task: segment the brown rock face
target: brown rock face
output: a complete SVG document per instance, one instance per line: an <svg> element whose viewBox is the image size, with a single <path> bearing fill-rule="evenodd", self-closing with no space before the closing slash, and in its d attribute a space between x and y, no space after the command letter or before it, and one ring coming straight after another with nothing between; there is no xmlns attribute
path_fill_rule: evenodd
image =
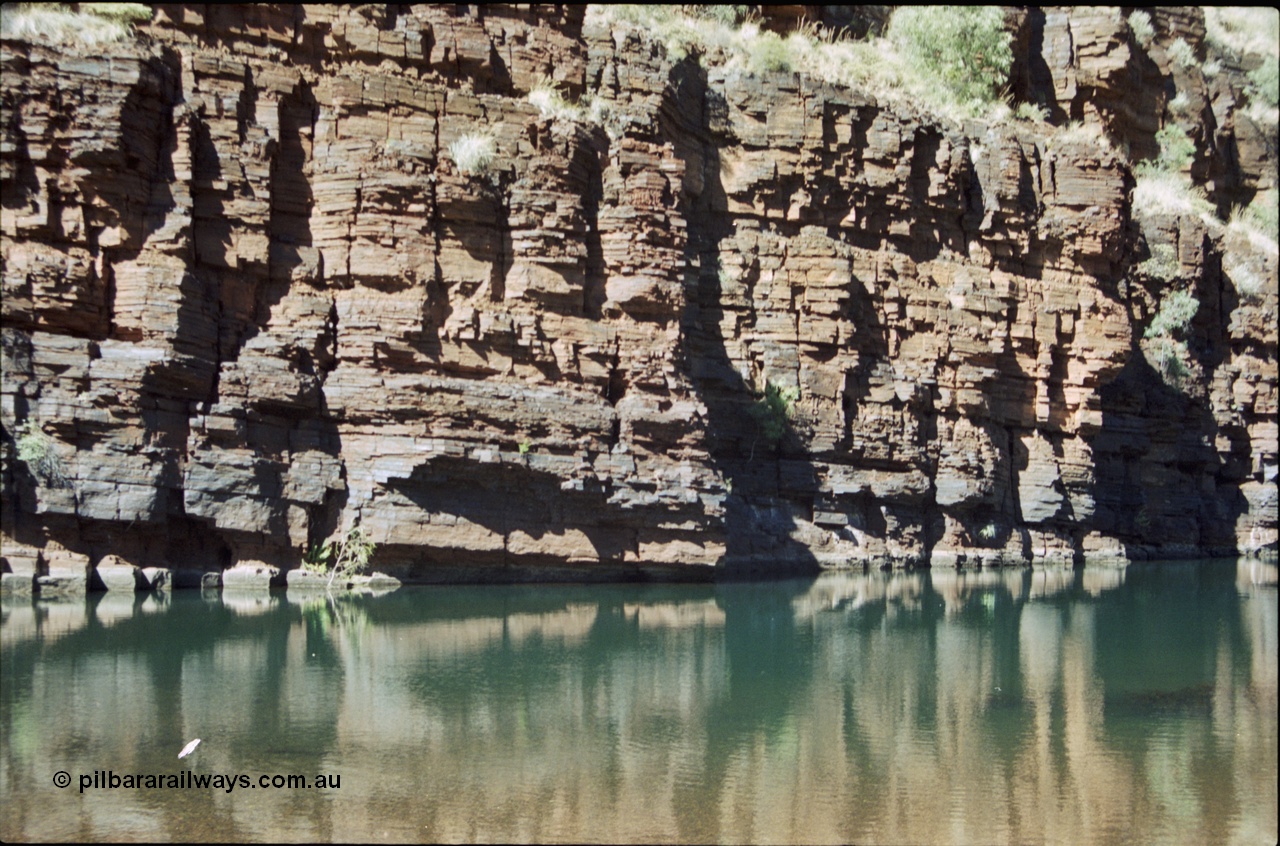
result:
<svg viewBox="0 0 1280 846"><path fill-rule="evenodd" d="M93 565L256 574L266 584L298 566L305 550L360 525L377 544L374 568L407 581L712 577L852 565L1007 564L1097 555L1227 554L1276 546L1276 258L1190 215L1134 214L1131 163L1121 151L1027 123L955 128L796 73L757 76L670 60L645 32L564 6L160 6L137 40L106 46L104 55L4 40L3 63L3 521L5 570L36 575ZM1041 10L1015 22L1033 58L1014 86L1064 116L1092 120L1131 142L1130 156L1152 145L1164 103L1133 82L1171 77L1168 59L1130 45L1118 10ZM1166 241L1202 304L1191 329L1192 369L1184 389L1168 388L1143 357L1142 337L1161 291L1133 268ZM1274 184L1274 140L1214 166L1213 151L1244 136L1229 121L1233 90L1202 91L1196 168L1228 204ZM609 106L601 123L544 114L525 97L543 79ZM454 143L478 133L494 142L489 169L464 168ZM1169 19L1160 38L1203 39L1203 22ZM1234 277L1267 278L1261 296L1240 294ZM50 458L37 467L33 430Z"/></svg>

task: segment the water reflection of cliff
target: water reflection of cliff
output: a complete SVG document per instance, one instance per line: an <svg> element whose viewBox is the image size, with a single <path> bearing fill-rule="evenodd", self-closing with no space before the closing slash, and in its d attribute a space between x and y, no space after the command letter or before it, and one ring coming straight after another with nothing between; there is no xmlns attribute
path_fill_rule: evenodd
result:
<svg viewBox="0 0 1280 846"><path fill-rule="evenodd" d="M1234 842L1276 838L1277 601L1275 568L1244 563L1234 572L1195 567L1113 570L833 575L805 583L678 588L450 588L362 600L260 598L223 603L171 599L167 605L4 604L1 791L6 802L3 838L158 839L926 842L1116 841ZM174 744L205 737L197 765L206 771L341 773L340 792L56 792L47 787L50 771L114 767L177 771Z"/></svg>

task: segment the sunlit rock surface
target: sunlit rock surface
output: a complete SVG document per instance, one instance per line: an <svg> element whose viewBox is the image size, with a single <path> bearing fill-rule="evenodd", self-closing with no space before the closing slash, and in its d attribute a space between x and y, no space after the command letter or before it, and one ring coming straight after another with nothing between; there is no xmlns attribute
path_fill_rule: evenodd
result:
<svg viewBox="0 0 1280 846"><path fill-rule="evenodd" d="M1148 51L1132 40L1118 9L1049 8L1015 22L1032 60L1015 68L1014 93L1046 106L1053 123L1081 120L1115 137L1111 146L1030 122L950 124L799 73L749 74L671 60L645 31L567 6L161 6L137 39L94 51L3 41L3 378L5 571L29 577L116 563L202 572L289 572L308 549L358 524L378 543L374 568L401 581L711 577L869 564L995 565L1275 550L1277 535L1276 255L1194 215L1135 213L1131 162L1153 153L1170 86L1198 97L1201 118L1179 118L1200 149L1192 173L1224 208L1275 186L1275 128L1259 127L1237 108L1243 77L1230 67L1210 82L1173 63L1167 48L1176 37L1203 48L1204 23L1197 10L1155 10L1159 35ZM1198 298L1187 383L1170 388L1145 359L1140 340L1160 294L1134 270L1156 244L1171 244ZM543 79L572 99L588 91L610 107L607 125L544 116L525 96ZM29 420L48 435L67 482L53 485L15 458L19 425ZM497 156L486 175L462 172L449 145L477 131L493 138ZM752 410L768 384L795 395L776 442ZM1235 287L1244 272L1266 281L1256 297Z"/></svg>

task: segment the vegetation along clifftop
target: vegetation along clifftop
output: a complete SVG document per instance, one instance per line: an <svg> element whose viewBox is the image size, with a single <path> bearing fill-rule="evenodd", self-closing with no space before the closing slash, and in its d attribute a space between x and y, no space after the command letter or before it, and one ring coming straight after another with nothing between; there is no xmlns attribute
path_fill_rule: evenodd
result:
<svg viewBox="0 0 1280 846"><path fill-rule="evenodd" d="M3 254L3 554L6 585L116 575L272 583L374 572L406 581L632 578L700 579L846 566L994 565L1275 551L1277 542L1277 15L1274 9L999 7L938 11L885 7L288 6L82 4L3 7L0 244Z"/></svg>

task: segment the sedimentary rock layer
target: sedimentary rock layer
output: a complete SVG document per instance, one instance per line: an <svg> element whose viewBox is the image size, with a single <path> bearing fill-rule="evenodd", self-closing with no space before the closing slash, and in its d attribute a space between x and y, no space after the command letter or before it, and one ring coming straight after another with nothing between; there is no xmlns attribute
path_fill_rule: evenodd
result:
<svg viewBox="0 0 1280 846"><path fill-rule="evenodd" d="M1169 11L1150 50L1135 43L1117 9L1046 8L1010 18L1029 62L1015 69L1014 94L1046 105L1051 121L1086 120L1123 144L1030 122L951 123L795 72L754 75L672 58L643 29L566 6L162 6L136 40L93 51L3 41L3 378L5 570L31 576L100 564L256 573L275 581L321 543L360 525L376 543L375 569L405 580L656 577L695 578L861 564L1002 564L1108 555L1227 554L1276 546L1276 256L1193 214L1134 212L1132 161L1152 150L1170 86L1200 98L1187 124L1199 150L1192 171L1226 205L1275 186L1275 130L1247 120L1227 76L1194 79L1163 52L1174 38L1202 42L1203 19ZM1157 244L1169 245L1201 303L1190 332L1191 373L1176 389L1155 373L1142 346L1164 284L1137 269ZM545 116L525 95L550 80L571 100L590 91L606 119ZM476 133L492 139L496 158L484 174L464 171L450 145ZM22 431L41 430L62 476L42 475L17 457ZM1243 295L1233 278L1246 272L1267 280L1260 294Z"/></svg>

